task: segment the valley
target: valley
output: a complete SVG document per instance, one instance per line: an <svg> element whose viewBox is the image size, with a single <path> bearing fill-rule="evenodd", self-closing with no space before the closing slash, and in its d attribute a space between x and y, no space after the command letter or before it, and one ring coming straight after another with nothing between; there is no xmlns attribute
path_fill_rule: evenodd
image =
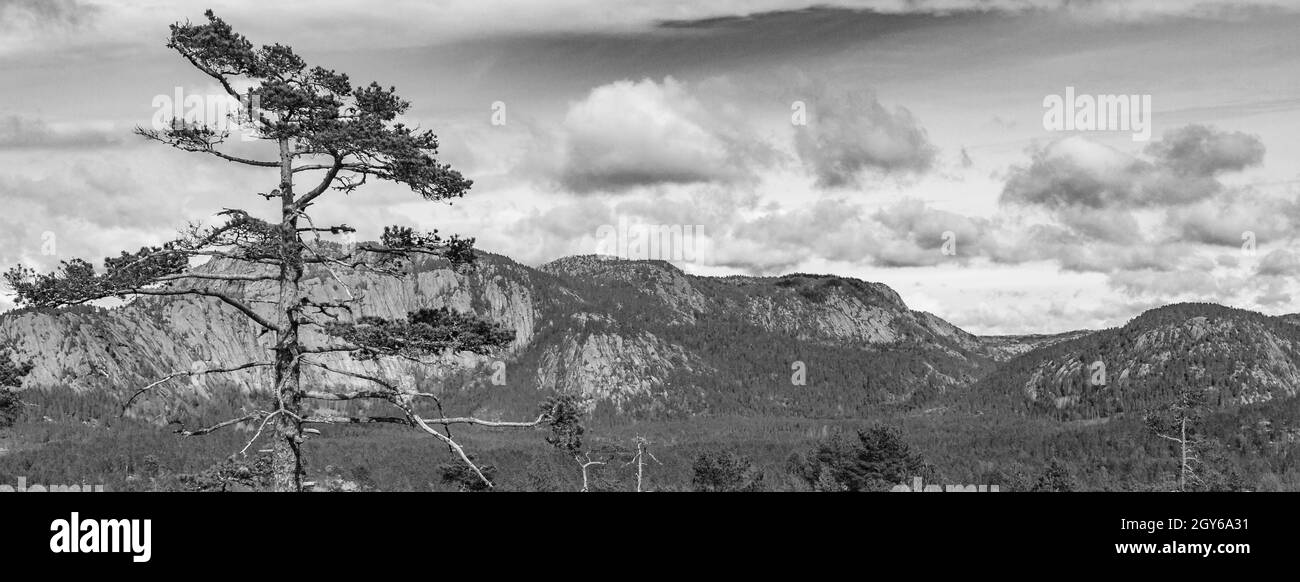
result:
<svg viewBox="0 0 1300 582"><path fill-rule="evenodd" d="M362 361L341 353L319 354L331 367L398 380L440 395L444 407L483 419L528 418L549 394L578 394L585 400L588 443L617 450L639 436L658 446L660 489L689 488L692 461L706 450L730 450L754 460L775 491L807 488L787 471L792 460L831 436L880 425L896 426L934 470L933 482L1000 484L1002 492L1033 489L1058 470L1078 489L1168 489L1175 462L1169 445L1144 432L1143 416L1168 404L1183 386L1205 392L1212 400L1203 424L1222 488L1300 488L1300 469L1290 464L1296 441L1295 387L1300 378L1300 331L1289 320L1210 304L1179 304L1152 310L1120 328L1049 335L975 337L930 313L911 310L897 293L881 284L824 275L795 274L778 277L696 277L662 261L622 261L593 256L567 257L535 269L483 252L473 270L461 272L435 260L419 261L404 278L309 273L307 288L324 300L353 290L363 298L357 316L399 317L422 307L472 311L516 332L507 349L491 354L455 353L426 364L388 357ZM34 403L0 458L0 472L58 483L90 472L113 489L206 470L243 447L255 426L199 438L176 437L172 430L228 417L267 398L263 371L184 376L122 408L139 388L177 371L214 370L266 357L267 340L221 303L200 299L148 298L112 309L81 307L51 312L20 310L0 315L0 343L35 365L25 384L25 399ZM329 426L308 444L319 458L312 467L321 482L368 482L377 489L439 489L438 467L450 460L424 439L400 429ZM501 473L504 488L575 490L573 461L548 448L536 431L479 429L460 437ZM307 381L337 388L364 389L366 383L306 372ZM383 413L322 402L318 414ZM625 488L627 476L610 467L603 487ZM270 292L253 284L221 282L251 296ZM1106 383L1094 385L1092 362L1105 362ZM324 347L334 340L316 332L308 339ZM228 271L239 267L217 263L198 267Z"/></svg>

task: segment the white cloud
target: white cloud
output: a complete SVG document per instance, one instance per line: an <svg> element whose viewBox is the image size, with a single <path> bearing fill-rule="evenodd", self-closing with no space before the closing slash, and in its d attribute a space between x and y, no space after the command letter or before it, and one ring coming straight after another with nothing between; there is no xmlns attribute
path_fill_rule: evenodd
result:
<svg viewBox="0 0 1300 582"><path fill-rule="evenodd" d="M668 183L689 183L738 180L746 175L750 157L739 135L722 124L718 114L703 104L681 83L668 76L662 83L647 79L636 82L625 80L594 88L584 99L571 105L563 121L559 182L566 188L576 192L611 191Z"/></svg>
<svg viewBox="0 0 1300 582"><path fill-rule="evenodd" d="M871 92L837 92L818 86L809 89L809 118L806 125L795 127L795 147L798 154L814 175L819 186L828 187L856 186L868 170L886 173L920 173L929 169L934 162L935 150L919 121L905 108L886 109Z"/></svg>

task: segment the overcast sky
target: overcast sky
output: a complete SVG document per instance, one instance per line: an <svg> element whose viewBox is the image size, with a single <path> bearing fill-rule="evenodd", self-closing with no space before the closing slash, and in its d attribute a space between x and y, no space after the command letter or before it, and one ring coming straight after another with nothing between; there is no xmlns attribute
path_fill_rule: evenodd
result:
<svg viewBox="0 0 1300 582"><path fill-rule="evenodd" d="M413 104L408 119L440 134L443 157L476 182L470 195L453 206L424 202L399 188L380 184L318 206L320 220L346 221L373 238L385 224L408 224L478 237L480 247L530 265L598 250L602 224L701 225L705 254L677 265L697 274L831 273L889 284L915 309L928 310L975 334L1049 332L1118 325L1151 306L1180 301L1209 301L1276 314L1299 311L1300 248L1295 238L1300 217L1300 2L1083 1L867 0L857 2L604 0L391 2L99 2L88 0L0 0L0 263L50 267L71 256L92 259L163 241L185 224L229 207L272 211L256 193L272 188L278 176L144 142L130 129L151 123L157 95L217 93L217 89L164 46L169 22L200 19L208 6L254 42L291 44L309 62L396 87ZM1052 131L1044 128L1044 99L1070 86L1080 95L1151 95L1151 138L1135 142L1130 131ZM1242 251L1245 232L1254 233L1255 253ZM497 102L504 104L505 124L492 124ZM800 102L807 124L793 122ZM948 232L956 254L942 252Z"/></svg>

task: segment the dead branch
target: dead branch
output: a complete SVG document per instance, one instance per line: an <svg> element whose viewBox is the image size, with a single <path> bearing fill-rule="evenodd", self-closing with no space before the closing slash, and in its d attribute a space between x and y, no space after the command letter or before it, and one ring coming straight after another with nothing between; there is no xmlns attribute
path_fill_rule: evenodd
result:
<svg viewBox="0 0 1300 582"><path fill-rule="evenodd" d="M228 373L258 367L264 367L271 366L273 363L265 362L253 362L227 368L210 369L176 372L163 377L136 391L123 406L122 411L123 415L136 398L158 386L171 380L179 377L204 375L210 373Z"/></svg>

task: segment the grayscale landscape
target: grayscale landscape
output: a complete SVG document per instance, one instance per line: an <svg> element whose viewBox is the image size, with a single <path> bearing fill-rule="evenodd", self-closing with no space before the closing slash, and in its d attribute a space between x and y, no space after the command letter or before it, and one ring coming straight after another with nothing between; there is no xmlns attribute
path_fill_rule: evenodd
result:
<svg viewBox="0 0 1300 582"><path fill-rule="evenodd" d="M0 0L0 288L0 485L65 484L114 491L374 491L799 492L941 490L999 491L1300 491L1300 246L1300 73L1300 7L1286 2L942 1L617 3L456 2L363 10L351 3L177 3L164 9L79 0Z"/></svg>

